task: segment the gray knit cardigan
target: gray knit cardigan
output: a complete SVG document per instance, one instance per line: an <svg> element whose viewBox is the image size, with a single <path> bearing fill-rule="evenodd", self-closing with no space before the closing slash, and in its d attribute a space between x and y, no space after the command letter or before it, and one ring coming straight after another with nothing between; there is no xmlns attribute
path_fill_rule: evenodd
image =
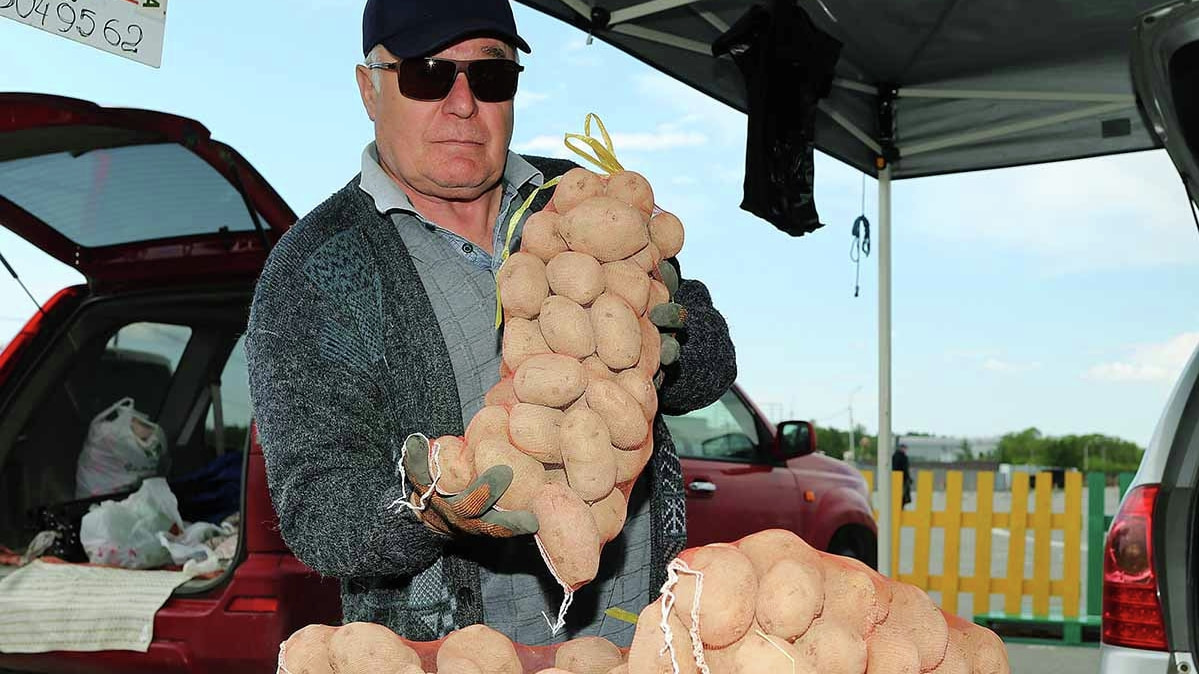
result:
<svg viewBox="0 0 1199 674"><path fill-rule="evenodd" d="M324 576L341 579L344 621L364 620L383 624L412 640L438 639L410 614L407 590L411 577L441 560L445 581L454 599L454 628L483 622L477 550L487 541L450 541L434 535L410 513L392 507L402 493L395 458L406 435L419 431L430 437L463 434L463 421L447 347L418 274L392 221L377 212L355 178L291 228L274 247L256 288L246 338L252 401L266 462L268 483L282 536L300 560ZM707 290L700 282L684 280L675 299L689 311L680 362L670 368L659 398L662 413L680 414L712 404L730 387L736 376L735 356L725 321L713 307ZM653 586L658 587L665 578L665 566L685 545L685 497L679 460L660 414L654 424L656 452L641 479L649 481L651 495ZM573 166L568 162L527 157L549 179ZM533 207L542 207L553 193L545 189Z"/></svg>

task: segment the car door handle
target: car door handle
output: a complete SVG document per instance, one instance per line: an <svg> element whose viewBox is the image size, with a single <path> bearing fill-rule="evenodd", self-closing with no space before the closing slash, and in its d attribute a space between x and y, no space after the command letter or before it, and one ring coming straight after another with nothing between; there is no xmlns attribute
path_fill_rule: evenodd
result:
<svg viewBox="0 0 1199 674"><path fill-rule="evenodd" d="M717 491L717 486L712 482L704 480L695 480L688 484L688 489L693 492L704 494L710 494Z"/></svg>

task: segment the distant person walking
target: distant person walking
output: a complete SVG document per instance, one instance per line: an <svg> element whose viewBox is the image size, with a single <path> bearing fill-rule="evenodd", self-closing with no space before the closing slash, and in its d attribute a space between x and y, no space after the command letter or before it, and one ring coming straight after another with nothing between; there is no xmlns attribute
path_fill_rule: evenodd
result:
<svg viewBox="0 0 1199 674"><path fill-rule="evenodd" d="M911 501L911 480L909 458L907 455L907 447L905 443L900 443L892 456L891 465L893 471L902 471L903 475L903 495L902 504L905 508Z"/></svg>

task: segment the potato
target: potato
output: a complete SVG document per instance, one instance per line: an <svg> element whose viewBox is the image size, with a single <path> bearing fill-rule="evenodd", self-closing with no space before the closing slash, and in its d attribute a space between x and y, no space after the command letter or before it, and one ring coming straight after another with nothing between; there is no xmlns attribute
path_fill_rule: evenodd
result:
<svg viewBox="0 0 1199 674"><path fill-rule="evenodd" d="M606 674L631 674L627 663L622 663L622 664L609 670Z"/></svg>
<svg viewBox="0 0 1199 674"><path fill-rule="evenodd" d="M638 322L638 316L626 302L612 293L606 292L599 296L590 308L589 313L596 340L597 354L608 367L618 371L632 367L637 364L642 354L642 332Z"/></svg>
<svg viewBox="0 0 1199 674"><path fill-rule="evenodd" d="M967 650L969 645L962 631L949 628L946 652L940 664L931 670L931 674L973 674L973 654Z"/></svg>
<svg viewBox="0 0 1199 674"><path fill-rule="evenodd" d="M671 258L678 255L684 245L684 230L681 221L673 214L666 212L660 212L652 217L649 222L649 230L651 239L658 249L663 258Z"/></svg>
<svg viewBox="0 0 1199 674"><path fill-rule="evenodd" d="M560 182L556 186L552 201L554 209L559 213L565 215L581 202L592 197L603 195L605 191L605 186L600 176L583 168L573 168L562 175Z"/></svg>
<svg viewBox="0 0 1199 674"><path fill-rule="evenodd" d="M620 449L631 450L638 448L644 441L649 431L649 425L640 403L617 382L599 379L589 383L585 394L588 406L599 416L607 427L612 445Z"/></svg>
<svg viewBox="0 0 1199 674"><path fill-rule="evenodd" d="M512 316L507 319L503 325L502 348L503 363L514 372L530 356L551 353L551 349L544 338L539 321Z"/></svg>
<svg viewBox="0 0 1199 674"><path fill-rule="evenodd" d="M565 407L579 398L585 390L587 383L587 375L579 361L568 356L557 354L547 354L530 357L516 370L513 379L513 384L518 399L523 402L561 408Z"/></svg>
<svg viewBox="0 0 1199 674"><path fill-rule="evenodd" d="M309 625L298 630L289 637L283 646L282 665L292 674L333 674L330 658L329 643L331 636L337 632L338 628L325 625Z"/></svg>
<svg viewBox="0 0 1199 674"><path fill-rule="evenodd" d="M489 436L483 438L475 448L475 464L476 472L481 475L490 467L498 465L507 465L512 468L513 474L511 485L497 501L497 506L507 510L527 510L535 496L545 483L545 470L541 463L518 450L506 441L506 436Z"/></svg>
<svg viewBox="0 0 1199 674"><path fill-rule="evenodd" d="M562 464L562 454L559 442L560 429L565 414L559 409L525 403L519 403L511 409L508 427L510 443L519 450L544 464Z"/></svg>
<svg viewBox="0 0 1199 674"><path fill-rule="evenodd" d="M630 648L627 661L629 674L673 674L676 670L679 674L695 674L699 671L692 653L692 646L688 630L677 614L677 608L669 614L667 622L671 632L671 642L678 667L677 670L672 667L671 655L670 651L662 652L666 643L665 635L661 627L662 617L660 599L649 604L639 615L637 626Z"/></svg>
<svg viewBox="0 0 1199 674"><path fill-rule="evenodd" d="M738 541L736 545L751 561L759 577L764 576L779 560L788 559L796 561L816 570L821 575L821 587L823 587L822 559L820 553L792 532L781 529L768 529L748 536Z"/></svg>
<svg viewBox="0 0 1199 674"><path fill-rule="evenodd" d="M620 372L615 379L616 383L638 402L648 421L653 419L657 411L657 391L653 384L652 379L639 369L631 369Z"/></svg>
<svg viewBox="0 0 1199 674"><path fill-rule="evenodd" d="M814 664L810 662L789 642L774 636L762 636L751 631L736 651L731 672L735 674L758 674L767 672L790 673L816 672Z"/></svg>
<svg viewBox="0 0 1199 674"><path fill-rule="evenodd" d="M472 661L459 657L447 657L443 658L439 656L438 663L437 674L486 674L481 668Z"/></svg>
<svg viewBox="0 0 1199 674"><path fill-rule="evenodd" d="M699 602L699 632L704 644L717 649L728 646L745 635L754 619L755 601L758 591L758 580L751 561L733 546L706 546L696 549L685 551L680 556L692 570L704 573L702 592ZM689 625L696 584L695 575L680 574L678 583L675 587L676 609Z"/></svg>
<svg viewBox="0 0 1199 674"><path fill-rule="evenodd" d="M605 194L637 209L644 217L649 218L654 209L654 196L650 184L641 174L628 170L615 173L608 180Z"/></svg>
<svg viewBox="0 0 1199 674"><path fill-rule="evenodd" d="M647 302L648 309L652 310L653 307L670 302L671 300L669 289L660 281L656 279L651 279Z"/></svg>
<svg viewBox="0 0 1199 674"><path fill-rule="evenodd" d="M951 614L946 614L942 611L950 630L959 632L959 636L962 641L962 648L968 653L972 654L972 674L1011 674L1006 648L1001 639L992 631Z"/></svg>
<svg viewBox="0 0 1199 674"><path fill-rule="evenodd" d="M617 468L615 457L616 450L612 447L608 429L600 415L593 410L579 410L566 414L561 424L560 442L562 457L569 484L584 501L595 502L609 495L616 484Z"/></svg>
<svg viewBox="0 0 1199 674"><path fill-rule="evenodd" d="M560 233L571 250L588 254L603 262L621 260L631 256L646 246L650 241L649 231L644 216L632 207L610 197L598 196L586 200L564 215L560 225Z"/></svg>
<svg viewBox="0 0 1199 674"><path fill-rule="evenodd" d="M545 482L557 484L565 486L569 486L566 474L564 467L558 466L545 466Z"/></svg>
<svg viewBox="0 0 1199 674"><path fill-rule="evenodd" d="M337 674L370 674L389 669L401 664L421 665L420 657L401 637L382 625L364 622L355 622L340 627L329 638L329 661Z"/></svg>
<svg viewBox="0 0 1199 674"><path fill-rule="evenodd" d="M468 425L465 434L465 440L468 447L473 448L485 437L497 437L508 438L509 413L506 408L498 406L485 406L477 412Z"/></svg>
<svg viewBox="0 0 1199 674"><path fill-rule="evenodd" d="M598 570L601 544L597 525L588 505L570 488L555 484L545 484L532 502L531 510L538 519L540 526L537 536L558 578L569 587L573 589L593 580Z"/></svg>
<svg viewBox="0 0 1199 674"><path fill-rule="evenodd" d="M549 292L545 263L532 253L518 252L511 255L504 263L497 274L497 287L501 298L504 311L509 314L529 319L536 318L542 303Z"/></svg>
<svg viewBox="0 0 1199 674"><path fill-rule="evenodd" d="M513 385L511 377L503 378L503 379L487 391L484 400L486 406L497 406L509 408L518 402Z"/></svg>
<svg viewBox="0 0 1199 674"><path fill-rule="evenodd" d="M430 464L430 472L436 475L439 468L440 474L437 480L437 488L440 493L449 495L456 494L466 489L476 477L473 448L468 448L462 437L453 436L442 436L433 441L437 448L436 465Z"/></svg>
<svg viewBox="0 0 1199 674"><path fill-rule="evenodd" d="M795 646L803 656L816 663L815 671L825 674L864 674L866 670L867 652L865 640L855 631L837 621L820 618L815 621L802 638L795 642Z"/></svg>
<svg viewBox="0 0 1199 674"><path fill-rule="evenodd" d="M942 613L923 590L905 583L893 583L891 588L892 596L889 617L877 627L876 632L891 635L915 644L920 654L921 672L928 672L941 663L948 645L948 626ZM826 593L826 608L828 604L828 597Z"/></svg>
<svg viewBox="0 0 1199 674"><path fill-rule="evenodd" d="M781 638L787 641L793 641L804 634L821 611L825 600L822 574L818 566L811 566L792 559L782 559L774 564L766 574L760 576L759 587L756 603L756 618L764 632Z"/></svg>
<svg viewBox="0 0 1199 674"><path fill-rule="evenodd" d="M538 322L546 343L554 352L580 359L586 358L594 353L596 348L595 337L587 311L577 303L563 296L552 295L543 302Z"/></svg>
<svg viewBox="0 0 1199 674"><path fill-rule="evenodd" d="M543 669L537 671L536 674L576 674L568 670L561 669L556 667L551 668Z"/></svg>
<svg viewBox="0 0 1199 674"><path fill-rule="evenodd" d="M558 232L558 226L561 219L561 214L551 211L544 210L531 214L524 224L521 237L521 251L530 253L547 263L560 253L567 250L566 244Z"/></svg>
<svg viewBox="0 0 1199 674"><path fill-rule="evenodd" d="M879 632L871 636L867 641L867 671L871 674L920 674L920 659L918 650L914 643L901 639L895 634Z"/></svg>
<svg viewBox="0 0 1199 674"><path fill-rule="evenodd" d="M624 493L619 489L613 489L608 495L590 506L596 521L602 543L606 543L616 538L623 528L627 515L627 503Z"/></svg>
<svg viewBox="0 0 1199 674"><path fill-rule="evenodd" d="M606 674L609 670L622 664L623 656L619 648L614 644L606 639L598 637L583 637L571 640L561 645L555 654L555 669L576 674Z"/></svg>
<svg viewBox="0 0 1199 674"><path fill-rule="evenodd" d="M640 351L636 365L636 369L651 379L656 375L661 368L661 333L655 325L645 317L641 317L639 321L640 341Z"/></svg>
<svg viewBox="0 0 1199 674"><path fill-rule="evenodd" d="M603 292L606 281L604 272L600 262L590 255L573 251L566 251L554 257L546 266L547 282L552 292L570 299L583 306L588 306Z"/></svg>
<svg viewBox="0 0 1199 674"><path fill-rule="evenodd" d="M597 379L611 380L615 378L617 373L613 372L597 355L591 355L583 360L582 364L587 373L589 381L593 381Z"/></svg>
<svg viewBox="0 0 1199 674"><path fill-rule="evenodd" d="M656 245L652 241L644 248L627 259L637 265L640 269L648 274L657 269L658 265L663 259Z"/></svg>
<svg viewBox="0 0 1199 674"><path fill-rule="evenodd" d="M638 316L646 312L650 286L650 277L634 262L627 260L612 261L602 265L605 278L605 290L618 296L625 300Z"/></svg>
<svg viewBox="0 0 1199 674"><path fill-rule="evenodd" d="M649 433L643 444L639 448L629 451L618 450L614 452L617 467L616 484L623 485L635 480L651 459L654 447L653 434Z"/></svg>
<svg viewBox="0 0 1199 674"><path fill-rule="evenodd" d="M843 558L830 555L822 556L825 599L822 615L827 618L837 620L864 637L869 636L885 609L879 604L885 604L887 599L879 597L879 589L867 571L844 563Z"/></svg>
<svg viewBox="0 0 1199 674"><path fill-rule="evenodd" d="M513 644L505 635L491 628L476 624L459 629L448 635L442 643L437 654L438 674L447 666L447 660L459 659L469 661L478 667L479 671L489 674L523 674L524 669Z"/></svg>
<svg viewBox="0 0 1199 674"><path fill-rule="evenodd" d="M586 402L585 396L580 396L575 402L566 407L564 411L568 413L577 410L588 410L590 409Z"/></svg>

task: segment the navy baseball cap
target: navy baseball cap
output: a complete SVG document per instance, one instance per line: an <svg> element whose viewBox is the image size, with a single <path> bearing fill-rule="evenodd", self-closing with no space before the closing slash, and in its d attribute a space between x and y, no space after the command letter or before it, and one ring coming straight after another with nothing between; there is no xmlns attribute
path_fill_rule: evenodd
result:
<svg viewBox="0 0 1199 674"><path fill-rule="evenodd" d="M464 38L490 36L503 40L527 53L531 52L527 43L518 35L512 10L508 0L367 0L363 17L363 50L365 55L376 45L381 44L399 59L425 56L435 53Z"/></svg>

